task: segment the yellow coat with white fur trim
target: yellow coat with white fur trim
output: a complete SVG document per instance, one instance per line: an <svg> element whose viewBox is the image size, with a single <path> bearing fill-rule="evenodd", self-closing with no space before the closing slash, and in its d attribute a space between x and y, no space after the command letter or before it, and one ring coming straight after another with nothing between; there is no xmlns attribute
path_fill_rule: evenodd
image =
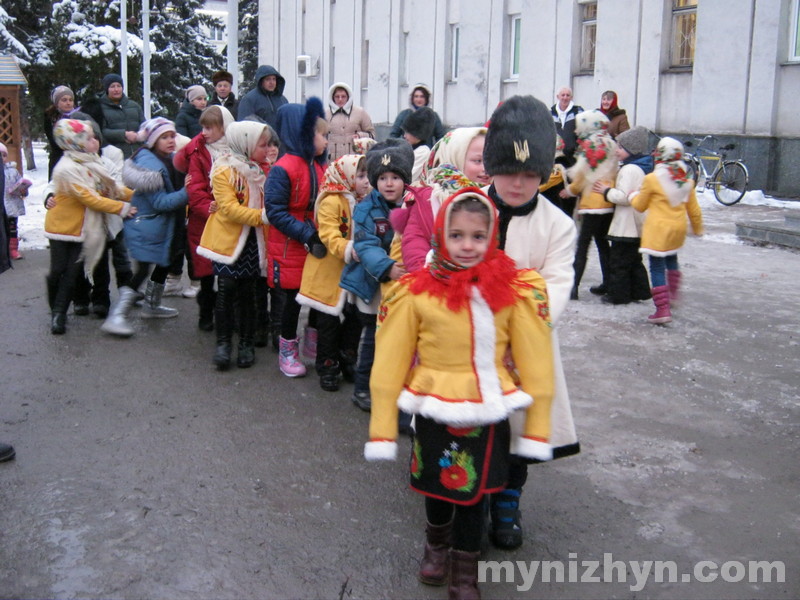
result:
<svg viewBox="0 0 800 600"><path fill-rule="evenodd" d="M240 190L236 190L231 182L231 168L221 168L212 178L212 190L219 209L210 215L206 223L197 251L201 255L215 262L230 265L235 263L244 247L251 227L255 228L257 237L262 275L265 268L266 252L265 241L266 237L267 221L262 198L249 199L249 190L246 185Z"/></svg>
<svg viewBox="0 0 800 600"><path fill-rule="evenodd" d="M522 299L494 314L475 289L468 308L453 313L444 302L425 293L414 295L408 290L408 279L404 278L390 289L379 310L375 357L370 384L372 404L370 426L370 439L365 448L366 459L391 459L395 455L398 430L398 408L450 425L461 427L490 424L504 420L515 410L526 407L526 421L518 452L522 455L543 460L550 458L550 408L554 391L554 370L549 311L545 281L533 270L519 271L520 280L534 287L521 289ZM509 346L521 382L518 387L503 362Z"/></svg>
<svg viewBox="0 0 800 600"><path fill-rule="evenodd" d="M347 196L340 194L332 194L323 198L316 211L318 234L327 251L326 255L320 260L309 253L304 265L300 291L297 297L297 302L331 315L340 315L344 307L346 292L339 285L344 265L352 261L353 237L352 207Z"/></svg>

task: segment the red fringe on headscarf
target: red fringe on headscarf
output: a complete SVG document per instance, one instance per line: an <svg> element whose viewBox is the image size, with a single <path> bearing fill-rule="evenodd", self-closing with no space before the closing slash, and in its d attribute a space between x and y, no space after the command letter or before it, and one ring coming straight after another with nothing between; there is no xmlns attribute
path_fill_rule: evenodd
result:
<svg viewBox="0 0 800 600"><path fill-rule="evenodd" d="M521 290L533 287L519 280L515 262L502 251L497 251L493 257L486 259L474 267L451 273L446 279L437 278L431 272L429 267L407 276L412 279L409 288L411 292L416 295L426 292L432 296L446 302L446 306L453 311L457 311L468 306L472 296L471 289L475 285L494 313L513 304L522 297Z"/></svg>

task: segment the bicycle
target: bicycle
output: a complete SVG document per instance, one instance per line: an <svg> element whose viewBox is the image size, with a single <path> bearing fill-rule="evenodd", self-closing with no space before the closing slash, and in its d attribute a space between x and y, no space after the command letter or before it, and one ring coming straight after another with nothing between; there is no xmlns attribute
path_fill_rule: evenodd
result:
<svg viewBox="0 0 800 600"><path fill-rule="evenodd" d="M740 159L726 160L727 152L736 148L733 143L719 148L719 152L703 146L710 140L715 138L711 135L707 135L701 139L697 139L697 152L693 154L685 152L683 158L687 166L687 175L699 185L701 176L704 188L712 190L717 201L726 206L730 206L740 201L744 195L749 181L749 176L746 166ZM706 167L707 162L716 164L710 173ZM683 146L690 147L694 144L690 141L686 141Z"/></svg>

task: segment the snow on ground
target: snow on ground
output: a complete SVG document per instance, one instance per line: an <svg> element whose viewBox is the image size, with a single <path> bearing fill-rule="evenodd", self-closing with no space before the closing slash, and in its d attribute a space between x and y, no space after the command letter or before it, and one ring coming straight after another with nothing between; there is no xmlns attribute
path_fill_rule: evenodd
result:
<svg viewBox="0 0 800 600"><path fill-rule="evenodd" d="M800 207L800 202L775 198L764 194L761 190L748 191L740 202L732 208L719 204L710 190L702 191L698 189L697 194L708 230L705 239L709 241L731 244L743 243L735 236L735 227L729 222L732 216L740 214L744 206L779 208ZM47 183L47 172L48 156L43 144L38 143L34 145L35 170L26 171L26 177L33 182L26 203L26 215L19 219L20 243L21 249L30 249L45 248L49 245L43 231L43 226L46 210L43 205ZM714 228L715 224L722 227Z"/></svg>

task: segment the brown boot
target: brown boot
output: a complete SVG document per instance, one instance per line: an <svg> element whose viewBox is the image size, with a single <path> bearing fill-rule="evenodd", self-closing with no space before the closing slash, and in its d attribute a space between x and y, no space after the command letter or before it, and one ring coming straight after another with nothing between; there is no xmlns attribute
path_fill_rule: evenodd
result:
<svg viewBox="0 0 800 600"><path fill-rule="evenodd" d="M478 587L478 564L479 552L468 552L456 550L450 550L450 578L448 590L448 600L480 600L480 593Z"/></svg>
<svg viewBox="0 0 800 600"><path fill-rule="evenodd" d="M444 525L433 525L428 523L426 527L426 543L423 558L421 562L418 577L421 582L428 585L440 586L445 584L447 580L447 574L448 556L451 543L450 539L452 526L452 521Z"/></svg>

